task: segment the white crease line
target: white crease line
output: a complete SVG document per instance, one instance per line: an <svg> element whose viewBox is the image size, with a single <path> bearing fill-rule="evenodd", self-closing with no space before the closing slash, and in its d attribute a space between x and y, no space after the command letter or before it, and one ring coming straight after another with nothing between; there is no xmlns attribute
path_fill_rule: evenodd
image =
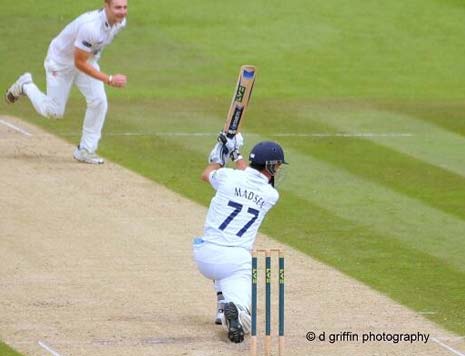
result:
<svg viewBox="0 0 465 356"><path fill-rule="evenodd" d="M302 133L303 134L297 133L291 133L275 134L270 136L283 137L410 137L414 135L410 133L372 133L366 132L368 133L308 133L310 134Z"/></svg>
<svg viewBox="0 0 465 356"><path fill-rule="evenodd" d="M465 341L465 336L445 336L443 337L438 337L435 339L439 340L448 341L456 342L460 342Z"/></svg>
<svg viewBox="0 0 465 356"><path fill-rule="evenodd" d="M32 134L23 129L12 124L4 120L0 119L0 123L19 132L27 136L32 136Z"/></svg>
<svg viewBox="0 0 465 356"><path fill-rule="evenodd" d="M287 133L265 134L262 136L275 137L411 137L415 135L411 133L370 133L365 133ZM150 133L144 132L109 132L103 134L106 136L173 136L215 136L218 134L216 133L188 132L154 132ZM58 133L64 136L76 136L81 134L79 133L71 133ZM247 133L247 136L257 136L260 134Z"/></svg>
<svg viewBox="0 0 465 356"><path fill-rule="evenodd" d="M435 342L444 348L448 350L456 355L461 356L465 356L465 353L463 353L454 349L451 347L443 343L437 339L433 337L430 339Z"/></svg>
<svg viewBox="0 0 465 356"><path fill-rule="evenodd" d="M38 344L43 348L49 352L54 356L61 356L60 354L52 349L43 342L42 341L38 341Z"/></svg>

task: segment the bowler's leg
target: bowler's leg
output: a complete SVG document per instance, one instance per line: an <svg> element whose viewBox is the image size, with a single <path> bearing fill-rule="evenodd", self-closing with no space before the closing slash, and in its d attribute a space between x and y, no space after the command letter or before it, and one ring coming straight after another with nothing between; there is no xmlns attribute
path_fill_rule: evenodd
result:
<svg viewBox="0 0 465 356"><path fill-rule="evenodd" d="M86 100L87 106L83 126L82 135L79 147L86 150L91 153L94 153L97 149L108 108L107 99L103 82L95 79L83 73L78 73L76 80L76 85L84 96ZM98 68L97 64L94 65Z"/></svg>
<svg viewBox="0 0 465 356"><path fill-rule="evenodd" d="M31 77L29 82L23 85L23 94L29 98L34 108L41 116L49 118L62 118L64 114L66 105L76 72L73 66L59 66L46 58L45 65L47 88L47 96L36 86Z"/></svg>

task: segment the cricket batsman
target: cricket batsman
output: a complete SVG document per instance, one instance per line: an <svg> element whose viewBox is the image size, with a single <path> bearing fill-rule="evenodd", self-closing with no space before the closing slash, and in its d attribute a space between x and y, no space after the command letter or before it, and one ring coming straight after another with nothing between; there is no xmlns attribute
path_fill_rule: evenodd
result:
<svg viewBox="0 0 465 356"><path fill-rule="evenodd" d="M239 150L243 143L242 135L238 134L232 138L221 137L209 155L208 163L200 178L210 184L216 192L211 201L205 223L203 236L193 239L194 259L201 274L214 281L216 293L222 293L224 300L224 311L220 316L223 325L228 333L228 337L234 344L244 341L244 335L250 332L251 322L250 308L251 300L251 254L258 230L266 214L277 202L279 198L278 192L274 187L274 180L285 162L283 149L278 143L269 141L260 142L254 146L249 156L249 165L243 158ZM224 167L230 158L235 163L235 169Z"/></svg>

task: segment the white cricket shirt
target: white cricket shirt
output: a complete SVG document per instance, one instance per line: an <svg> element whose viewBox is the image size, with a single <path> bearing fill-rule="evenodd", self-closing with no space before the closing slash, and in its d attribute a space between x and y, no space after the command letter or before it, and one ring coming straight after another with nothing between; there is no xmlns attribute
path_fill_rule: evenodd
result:
<svg viewBox="0 0 465 356"><path fill-rule="evenodd" d="M99 10L87 12L79 16L65 27L58 36L53 39L49 47L48 53L48 57L52 60L60 64L67 65L74 65L74 51L76 47L82 50L93 54L95 60L98 60L104 47L110 43L118 32L126 26L126 18L121 23L117 23L111 26L108 22L104 8Z"/></svg>
<svg viewBox="0 0 465 356"><path fill-rule="evenodd" d="M279 192L269 184L266 176L254 169L249 167L244 170L239 170L228 168L221 168L210 173L209 180L216 192L215 196L212 198L205 223L203 240L217 245L243 247L251 251L255 240L257 232L267 212L275 205L279 198Z"/></svg>

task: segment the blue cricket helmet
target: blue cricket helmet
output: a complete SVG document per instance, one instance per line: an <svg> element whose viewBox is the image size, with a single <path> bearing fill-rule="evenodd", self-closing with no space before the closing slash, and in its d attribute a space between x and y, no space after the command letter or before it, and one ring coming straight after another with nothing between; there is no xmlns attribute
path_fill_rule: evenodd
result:
<svg viewBox="0 0 465 356"><path fill-rule="evenodd" d="M249 156L249 161L253 164L265 167L272 176L276 173L275 165L287 164L284 155L284 151L278 143L271 141L262 141L255 145L252 150Z"/></svg>

